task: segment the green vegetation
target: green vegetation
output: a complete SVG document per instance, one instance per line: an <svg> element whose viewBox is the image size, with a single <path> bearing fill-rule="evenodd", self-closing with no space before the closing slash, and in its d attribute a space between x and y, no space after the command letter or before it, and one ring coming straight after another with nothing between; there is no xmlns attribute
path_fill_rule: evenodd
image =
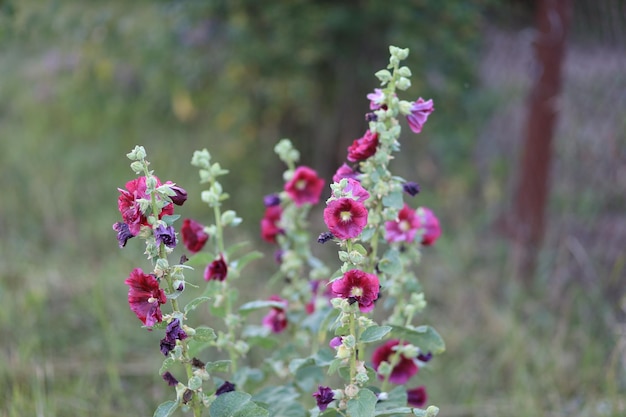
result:
<svg viewBox="0 0 626 417"><path fill-rule="evenodd" d="M617 417L626 414L626 344L623 295L626 272L625 190L626 113L623 51L572 49L557 147L550 212L550 229L533 290L524 290L510 279L508 243L495 234L498 215L507 209L515 163L516 143L524 100L524 62L513 68L522 77L507 76L507 54L519 47L499 31L483 31L485 6L498 7L495 1L411 2L341 2L271 1L203 2L194 1L100 2L26 0L0 3L0 191L0 417L150 415L168 390L154 367L163 359L158 347L159 336L141 330L127 304L124 280L142 254L138 244L120 253L111 226L117 219L117 190L130 176L126 154L136 144L144 144L160 174L183 185L192 197L182 215L201 219L205 215L195 169L189 164L193 150L205 147L232 173L223 182L244 222L240 234L268 252L258 235L262 196L278 187L280 170L271 149L279 137L292 137L306 160L329 179L352 139L362 136L372 70L385 60L387 43L411 48L411 68L420 69L409 92L435 100L436 114L418 140L408 143L397 163L402 174L425 185L419 203L436 209L445 233L418 272L429 296L428 318L446 340L448 350L419 375L444 417L538 416ZM273 271L271 253L258 266L257 288L264 286L263 271Z"/></svg>

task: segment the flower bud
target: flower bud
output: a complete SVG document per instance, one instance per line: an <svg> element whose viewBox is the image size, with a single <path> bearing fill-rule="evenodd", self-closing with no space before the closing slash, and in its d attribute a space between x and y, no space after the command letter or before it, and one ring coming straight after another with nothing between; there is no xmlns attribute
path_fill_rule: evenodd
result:
<svg viewBox="0 0 626 417"><path fill-rule="evenodd" d="M403 66L398 69L398 74L403 77L411 77L412 74L410 69L407 66Z"/></svg>
<svg viewBox="0 0 626 417"><path fill-rule="evenodd" d="M399 110L401 114L407 116L405 115L411 114L411 103L405 100L400 100L399 103Z"/></svg>
<svg viewBox="0 0 626 417"><path fill-rule="evenodd" d="M439 408L431 405L426 410L426 417L436 417L439 411Z"/></svg>
<svg viewBox="0 0 626 417"><path fill-rule="evenodd" d="M345 395L350 398L352 398L356 397L359 391L359 389L357 385L351 384L345 387Z"/></svg>
<svg viewBox="0 0 626 417"><path fill-rule="evenodd" d="M411 81L408 78L404 77L400 77L396 85L398 89L403 90L403 91L408 89L411 85Z"/></svg>
<svg viewBox="0 0 626 417"><path fill-rule="evenodd" d="M210 154L206 148L201 151L195 151L192 158L191 164L199 168L203 168L208 169L210 166L210 160L211 158Z"/></svg>
<svg viewBox="0 0 626 417"><path fill-rule="evenodd" d="M377 72L376 71L375 76L382 82L380 83L385 84L387 83L391 80L392 76L390 72L387 70L381 70Z"/></svg>
<svg viewBox="0 0 626 417"><path fill-rule="evenodd" d="M134 173L139 174L140 174L143 172L143 168L144 166L142 162L136 161L134 162L132 162L130 166Z"/></svg>

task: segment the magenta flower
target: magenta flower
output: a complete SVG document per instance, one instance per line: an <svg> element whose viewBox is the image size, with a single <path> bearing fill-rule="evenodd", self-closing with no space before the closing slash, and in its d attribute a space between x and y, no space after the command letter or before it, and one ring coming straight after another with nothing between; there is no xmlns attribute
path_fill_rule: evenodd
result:
<svg viewBox="0 0 626 417"><path fill-rule="evenodd" d="M195 253L200 251L204 246L210 236L204 231L204 226L200 223L192 219L187 218L182 221L181 233L184 245L190 252Z"/></svg>
<svg viewBox="0 0 626 417"><path fill-rule="evenodd" d="M376 110L380 109L383 105L385 98L385 96L382 90L383 89L376 88L373 93L371 93L367 94L367 97L370 101L370 110Z"/></svg>
<svg viewBox="0 0 626 417"><path fill-rule="evenodd" d="M388 242L405 242L409 243L414 241L417 232L420 225L420 221L415 210L411 209L405 202L404 206L398 214L398 217L396 221L390 221L385 223L385 237Z"/></svg>
<svg viewBox="0 0 626 417"><path fill-rule="evenodd" d="M366 225L368 220L368 212L364 205L359 201L349 198L341 198L329 202L323 213L324 220L330 232L336 237L340 239L349 239L358 236Z"/></svg>
<svg viewBox="0 0 626 417"><path fill-rule="evenodd" d="M207 266L204 271L204 280L208 281L212 280L223 281L226 279L228 271L228 267L225 261L223 254L220 254L220 257L209 264Z"/></svg>
<svg viewBox="0 0 626 417"><path fill-rule="evenodd" d="M120 194L118 198L118 208L122 216L123 220L128 226L131 233L135 236L139 233L141 226L149 226L146 215L141 212L137 199L147 199L151 198L146 193L146 178L143 176L130 181L126 183L126 190L118 188ZM159 219L164 215L169 215L173 214L173 204L169 203L163 207L158 215ZM157 187L161 185L160 181L156 176Z"/></svg>
<svg viewBox="0 0 626 417"><path fill-rule="evenodd" d="M414 133L420 133L423 126L426 122L430 113L434 111L433 103L432 99L425 101L421 97L416 101L411 103L411 107L410 109L411 113L406 116L409 126Z"/></svg>
<svg viewBox="0 0 626 417"><path fill-rule="evenodd" d="M352 303L357 302L361 312L366 313L370 311L374 308L374 303L378 298L380 286L378 276L355 269L345 272L343 277L332 282L332 293L337 297L347 299Z"/></svg>
<svg viewBox="0 0 626 417"><path fill-rule="evenodd" d="M349 178L356 179L356 177L360 174L351 168L345 163L343 163L337 170L333 176L333 182L339 182L344 178Z"/></svg>
<svg viewBox="0 0 626 417"><path fill-rule="evenodd" d="M426 389L423 385L418 387L407 390L407 400L409 406L421 408L426 404L427 400L427 394Z"/></svg>
<svg viewBox="0 0 626 417"><path fill-rule="evenodd" d="M401 354L400 357L393 369L389 377L389 381L396 384L404 384L413 376L417 373L419 369L413 358L408 358ZM378 370L379 366L383 361L386 362L391 363L391 357L396 354L395 350L393 348L399 344L399 340L390 340L375 350L372 355L372 361L374 370ZM384 379L384 377L379 374L379 379Z"/></svg>
<svg viewBox="0 0 626 417"><path fill-rule="evenodd" d="M316 171L306 166L299 166L295 171L291 180L286 183L284 189L298 207L306 203L316 204L319 201L322 190L324 186L324 180L318 177Z"/></svg>
<svg viewBox="0 0 626 417"><path fill-rule="evenodd" d="M350 192L354 200L359 201L363 203L370 197L370 193L362 186L360 182L354 179L347 179L347 185L343 190L346 194Z"/></svg>
<svg viewBox="0 0 626 417"><path fill-rule="evenodd" d="M264 216L261 221L261 237L266 241L270 243L276 243L276 236L284 232L283 229L278 226L278 222L280 221L282 213L282 209L280 205L274 205L266 208Z"/></svg>
<svg viewBox="0 0 626 417"><path fill-rule="evenodd" d="M320 411L326 410L328 406L334 399L334 395L332 390L330 387L326 387L319 385L317 391L312 395L316 400L317 405Z"/></svg>
<svg viewBox="0 0 626 417"><path fill-rule="evenodd" d="M352 145L348 147L348 154L347 159L352 162L356 162L364 160L374 155L377 149L378 143L378 134L369 130L367 130L363 137L354 140Z"/></svg>
<svg viewBox="0 0 626 417"><path fill-rule="evenodd" d="M287 300L283 299L277 295L273 295L268 299L272 301L277 301L281 302L284 306L284 308L278 307L272 307L267 315L263 318L262 322L263 326L267 327L274 333L280 333L285 330L288 324L286 313L285 309L287 308Z"/></svg>
<svg viewBox="0 0 626 417"><path fill-rule="evenodd" d="M428 246L434 244L435 242L441 234L441 230L440 226L439 221L432 211L425 207L419 207L417 210L417 217L419 220L419 228L422 232L422 239L421 244Z"/></svg>
<svg viewBox="0 0 626 417"><path fill-rule="evenodd" d="M165 293L159 286L157 279L152 275L146 274L139 268L135 268L124 282L124 283L129 286L128 301L131 309L144 324L146 326L151 327L157 322L162 322L162 314L159 306L167 301Z"/></svg>

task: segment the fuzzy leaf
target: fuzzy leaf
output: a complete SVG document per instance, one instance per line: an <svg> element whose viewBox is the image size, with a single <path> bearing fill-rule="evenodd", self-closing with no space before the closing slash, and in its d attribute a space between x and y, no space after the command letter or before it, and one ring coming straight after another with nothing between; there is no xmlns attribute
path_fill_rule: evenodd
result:
<svg viewBox="0 0 626 417"><path fill-rule="evenodd" d="M194 299L189 302L184 308L184 313L187 314L188 312L193 310L199 305L211 299L208 297L201 296Z"/></svg>
<svg viewBox="0 0 626 417"><path fill-rule="evenodd" d="M399 407L397 408L389 409L375 412L374 416L378 417L381 416L392 416L404 414L410 414L412 413L412 409L408 407Z"/></svg>
<svg viewBox="0 0 626 417"><path fill-rule="evenodd" d="M398 251L394 249L389 249L384 255L380 262L379 261L378 267L381 271L389 275L396 275L402 272L402 265L399 256Z"/></svg>
<svg viewBox="0 0 626 417"><path fill-rule="evenodd" d="M178 215L165 215L160 219L163 221L169 226L172 226L174 222L180 218L182 216Z"/></svg>
<svg viewBox="0 0 626 417"><path fill-rule="evenodd" d="M414 328L409 328L397 326L392 326L392 336L395 338L402 339L418 347L425 352L431 351L434 354L439 354L445 351L445 343L441 337L435 329L426 325L425 325Z"/></svg>
<svg viewBox="0 0 626 417"><path fill-rule="evenodd" d="M218 372L228 372L231 362L230 360L217 360L219 361L210 362L206 364L205 363L205 368L209 373Z"/></svg>
<svg viewBox="0 0 626 417"><path fill-rule="evenodd" d="M254 251L248 253L240 258L232 262L232 264L233 268L239 271L240 271L249 263L254 260L259 259L264 257L263 253L259 251Z"/></svg>
<svg viewBox="0 0 626 417"><path fill-rule="evenodd" d="M205 252L200 252L202 253L197 253L191 256L185 263L186 266L197 267L204 267L209 264L215 259L215 255L211 253Z"/></svg>
<svg viewBox="0 0 626 417"><path fill-rule="evenodd" d="M213 329L212 328L204 327L199 327L195 329L196 333L193 337L193 339L199 342L209 342L216 339L217 337Z"/></svg>
<svg viewBox="0 0 626 417"><path fill-rule="evenodd" d="M174 412L179 406L178 402L172 401L168 401L159 405L155 411L153 415L153 417L167 417L172 416Z"/></svg>
<svg viewBox="0 0 626 417"><path fill-rule="evenodd" d="M352 416L367 417L374 417L375 413L375 407L377 400L376 395L371 391L367 389L361 389L358 393L356 397L348 401L347 406L347 411L348 415Z"/></svg>
<svg viewBox="0 0 626 417"><path fill-rule="evenodd" d="M389 207L397 209L402 209L404 204L403 199L402 190L397 190L399 191L394 191L390 193L383 197L383 204L385 207Z"/></svg>
<svg viewBox="0 0 626 417"><path fill-rule="evenodd" d="M262 408L251 400L250 394L237 391L233 391L217 396L209 408L209 415L212 417L264 417L269 416L269 411Z"/></svg>
<svg viewBox="0 0 626 417"><path fill-rule="evenodd" d="M164 361L160 369L159 370L159 374L161 375L165 373L176 361L170 356L168 356Z"/></svg>
<svg viewBox="0 0 626 417"><path fill-rule="evenodd" d="M359 339L361 342L368 343L378 341L387 335L393 328L389 326L382 326L374 325L365 329L361 335Z"/></svg>
<svg viewBox="0 0 626 417"><path fill-rule="evenodd" d="M285 308L285 304L281 302L277 301L261 300L257 300L246 303L239 308L239 313L246 314L256 310L264 308L273 307L284 309Z"/></svg>

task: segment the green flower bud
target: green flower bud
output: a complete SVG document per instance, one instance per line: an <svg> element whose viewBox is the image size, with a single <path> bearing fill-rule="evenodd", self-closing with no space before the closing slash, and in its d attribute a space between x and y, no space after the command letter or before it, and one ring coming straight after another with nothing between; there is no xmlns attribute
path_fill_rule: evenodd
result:
<svg viewBox="0 0 626 417"><path fill-rule="evenodd" d="M346 359L350 357L351 355L352 349L349 348L342 344L337 348L336 353L336 358L341 359Z"/></svg>
<svg viewBox="0 0 626 417"><path fill-rule="evenodd" d="M401 114L406 116L407 115L411 113L411 103L407 101L403 100L400 100L399 103L399 111Z"/></svg>
<svg viewBox="0 0 626 417"><path fill-rule="evenodd" d="M385 377L391 374L393 368L389 362L384 361L379 364L378 370L377 368L377 373Z"/></svg>
<svg viewBox="0 0 626 417"><path fill-rule="evenodd" d="M436 417L439 411L439 408L431 405L426 410L426 417Z"/></svg>
<svg viewBox="0 0 626 417"><path fill-rule="evenodd" d="M206 148L201 151L195 151L191 160L191 164L199 168L210 169L210 162L211 156Z"/></svg>
<svg viewBox="0 0 626 417"><path fill-rule="evenodd" d="M352 398L356 397L359 391L359 387L357 385L351 384L345 387L345 395L350 398Z"/></svg>
<svg viewBox="0 0 626 417"><path fill-rule="evenodd" d="M362 385L368 382L369 378L367 375L367 373L357 373L355 377L356 381L359 385Z"/></svg>
<svg viewBox="0 0 626 417"><path fill-rule="evenodd" d="M407 66L403 66L398 69L398 73L400 76L409 78L412 74L410 69ZM401 59L403 59L402 57Z"/></svg>
<svg viewBox="0 0 626 417"><path fill-rule="evenodd" d="M143 173L144 168L144 164L143 163L138 161L133 161L130 166L133 171L135 174L139 174Z"/></svg>
<svg viewBox="0 0 626 417"><path fill-rule="evenodd" d="M376 71L375 75L381 82L383 85L387 83L391 80L392 76L390 72L387 70L381 70L377 72Z"/></svg>
<svg viewBox="0 0 626 417"><path fill-rule="evenodd" d="M194 376L190 378L188 382L188 388L195 391L195 390L199 389L202 385L202 380L201 378L197 376Z"/></svg>
<svg viewBox="0 0 626 417"><path fill-rule="evenodd" d="M396 85L398 89L402 90L402 91L406 90L411 86L411 82L408 78L402 77L401 76Z"/></svg>

